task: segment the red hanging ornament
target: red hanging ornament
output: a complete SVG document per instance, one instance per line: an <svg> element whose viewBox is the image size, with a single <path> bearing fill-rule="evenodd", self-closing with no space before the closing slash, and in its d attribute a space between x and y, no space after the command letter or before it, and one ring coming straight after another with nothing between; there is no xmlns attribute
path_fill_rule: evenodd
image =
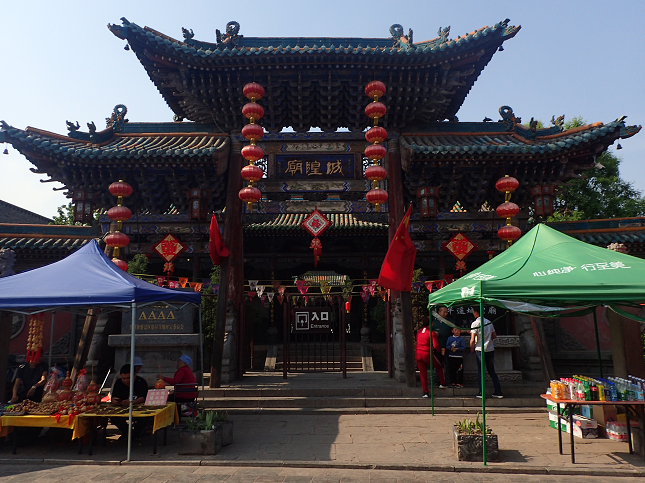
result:
<svg viewBox="0 0 645 483"><path fill-rule="evenodd" d="M380 160L386 156L387 152L386 148L380 144L374 144L366 147L364 151L365 156L372 161L376 161Z"/></svg>
<svg viewBox="0 0 645 483"><path fill-rule="evenodd" d="M501 178L497 181L495 186L498 191L508 193L515 191L519 186L519 182L515 177L506 176Z"/></svg>
<svg viewBox="0 0 645 483"><path fill-rule="evenodd" d="M243 88L243 95L252 101L260 100L265 94L265 90L262 85L254 82L246 84Z"/></svg>
<svg viewBox="0 0 645 483"><path fill-rule="evenodd" d="M108 188L109 192L114 196L128 197L132 194L133 190L132 186L122 181L118 181L111 184Z"/></svg>
<svg viewBox="0 0 645 483"><path fill-rule="evenodd" d="M252 164L253 163L263 158L264 156L264 152L262 148L257 145L252 144L242 147L241 152L242 156Z"/></svg>
<svg viewBox="0 0 645 483"><path fill-rule="evenodd" d="M264 133L263 129L260 125L256 124L246 124L242 129L242 134L245 138L253 143L254 142L262 138Z"/></svg>
<svg viewBox="0 0 645 483"><path fill-rule="evenodd" d="M317 263L319 260L322 253L322 246L321 242L319 238L315 237L316 238L313 238L309 248L313 249L314 259L314 267L317 267Z"/></svg>
<svg viewBox="0 0 645 483"><path fill-rule="evenodd" d="M370 203L375 205L375 211L379 212L379 206L387 201L389 197L387 191L377 188L378 189L373 189L369 191L366 195L366 200Z"/></svg>
<svg viewBox="0 0 645 483"><path fill-rule="evenodd" d="M260 104L253 102L243 105L242 112L245 117L249 119L251 124L260 119L264 116L264 110Z"/></svg>
<svg viewBox="0 0 645 483"><path fill-rule="evenodd" d="M127 271L128 267L128 264L124 261L120 259L114 258L113 257L112 261L115 265L124 271Z"/></svg>
<svg viewBox="0 0 645 483"><path fill-rule="evenodd" d="M518 205L514 203L510 202L505 202L500 205L496 208L496 212L499 217L504 218L510 218L516 216L520 210Z"/></svg>
<svg viewBox="0 0 645 483"><path fill-rule="evenodd" d="M367 179L371 181L379 181L384 180L387 176L387 172L385 168L379 165L373 165L368 167L367 167L364 174Z"/></svg>
<svg viewBox="0 0 645 483"><path fill-rule="evenodd" d="M247 203L247 209L252 211L252 204L259 201L262 197L260 190L254 187L250 186L241 189L238 195L240 200Z"/></svg>
<svg viewBox="0 0 645 483"><path fill-rule="evenodd" d="M387 110L386 106L380 102L374 102L367 105L365 109L365 114L370 118L374 119L376 125L378 119L382 118L386 114Z"/></svg>
<svg viewBox="0 0 645 483"><path fill-rule="evenodd" d="M506 225L501 227L498 231L498 237L503 240L507 241L509 244L517 240L521 237L521 231L518 227L511 225Z"/></svg>
<svg viewBox="0 0 645 483"><path fill-rule="evenodd" d="M132 211L125 206L115 206L108 210L107 214L109 218L115 221L125 221L129 220L132 216Z"/></svg>
<svg viewBox="0 0 645 483"><path fill-rule="evenodd" d="M365 134L365 138L368 142L373 144L376 143L383 143L387 138L387 132L384 128L377 126L372 126Z"/></svg>
<svg viewBox="0 0 645 483"><path fill-rule="evenodd" d="M130 241L128 236L123 233L119 232L112 232L107 235L105 239L105 243L109 246L114 248L115 247L121 248L127 246Z"/></svg>
<svg viewBox="0 0 645 483"><path fill-rule="evenodd" d="M257 181L263 178L264 173L261 168L255 165L247 165L242 168L241 173L242 178L249 181Z"/></svg>
<svg viewBox="0 0 645 483"><path fill-rule="evenodd" d="M384 83L380 81L370 81L365 88L365 92L368 97L372 98L376 101L382 96L386 93L386 87Z"/></svg>

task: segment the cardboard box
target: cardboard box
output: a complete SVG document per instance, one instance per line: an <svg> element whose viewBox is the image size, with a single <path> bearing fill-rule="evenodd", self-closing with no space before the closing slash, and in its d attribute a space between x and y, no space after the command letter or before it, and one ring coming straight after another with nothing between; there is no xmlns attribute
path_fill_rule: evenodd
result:
<svg viewBox="0 0 645 483"><path fill-rule="evenodd" d="M598 424L596 420L579 415L574 415L573 418L574 425L582 429L596 429Z"/></svg>
<svg viewBox="0 0 645 483"><path fill-rule="evenodd" d="M549 424L551 428L557 429L557 414L554 412L549 411ZM562 419L561 418L560 427L561 431L564 432L570 432L568 420Z"/></svg>
<svg viewBox="0 0 645 483"><path fill-rule="evenodd" d="M574 428L573 435L576 437L584 439L591 439L598 438L598 428L590 428L582 429L574 424Z"/></svg>
<svg viewBox="0 0 645 483"><path fill-rule="evenodd" d="M594 406L590 405L584 405L580 406L580 415L584 416L585 418L594 419Z"/></svg>

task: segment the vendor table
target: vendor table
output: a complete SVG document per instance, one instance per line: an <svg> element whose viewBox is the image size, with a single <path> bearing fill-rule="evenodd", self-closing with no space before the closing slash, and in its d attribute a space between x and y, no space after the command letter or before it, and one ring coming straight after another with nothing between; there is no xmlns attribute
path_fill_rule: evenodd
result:
<svg viewBox="0 0 645 483"><path fill-rule="evenodd" d="M605 405L624 406L626 415L627 439L630 454L634 453L633 452L630 422L630 408L633 412L637 419L640 411L640 430L643 437L640 441L645 441L645 428L643 423L645 418L645 401L585 401L556 399L548 394L542 394L541 397L556 404L557 412L557 425L559 444L559 452L563 455L562 444L562 435L560 423L567 416L563 416L560 409L560 405L564 404L564 409L569 411L569 415L571 458L571 462L575 464L574 434L573 436L573 407L585 405ZM638 413L637 408L640 410Z"/></svg>
<svg viewBox="0 0 645 483"><path fill-rule="evenodd" d="M153 454L157 453L157 432L160 428L164 430L164 445L166 444L167 438L167 427L173 423L179 424L179 416L176 404L172 401L164 406L158 407L147 407L143 408L135 406L133 408L133 418L153 418ZM80 414L79 418L89 427L96 429L100 421L109 418L114 418L118 417L127 418L129 415L127 411L120 414L105 414L99 410L97 411L90 411ZM90 437L89 455L93 455L93 447L94 433ZM111 407L108 405L100 405L103 407Z"/></svg>
<svg viewBox="0 0 645 483"><path fill-rule="evenodd" d="M86 435L89 431L89 420L81 420L78 416L74 416L70 419L66 414L57 419L56 417L48 415L22 415L18 416L6 415L0 416L0 436L6 436L10 430L19 427L48 427L68 429L72 431L72 440L79 439L79 455L82 451L82 437ZM16 455L17 449L17 439L15 433L13 436L13 444L12 453Z"/></svg>

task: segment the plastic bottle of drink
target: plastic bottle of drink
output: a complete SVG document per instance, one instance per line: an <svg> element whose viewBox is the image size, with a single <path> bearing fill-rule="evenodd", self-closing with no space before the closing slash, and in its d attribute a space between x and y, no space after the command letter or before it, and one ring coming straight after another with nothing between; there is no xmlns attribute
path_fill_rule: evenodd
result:
<svg viewBox="0 0 645 483"><path fill-rule="evenodd" d="M584 401L585 399L585 394L584 387L582 383L579 380L576 386L576 400L580 401Z"/></svg>
<svg viewBox="0 0 645 483"><path fill-rule="evenodd" d="M584 400L587 401L591 401L591 392L589 382L587 379L583 380L583 385L585 397Z"/></svg>
<svg viewBox="0 0 645 483"><path fill-rule="evenodd" d="M616 386L617 385L613 382L610 382L610 387L611 401L619 401L618 392Z"/></svg>

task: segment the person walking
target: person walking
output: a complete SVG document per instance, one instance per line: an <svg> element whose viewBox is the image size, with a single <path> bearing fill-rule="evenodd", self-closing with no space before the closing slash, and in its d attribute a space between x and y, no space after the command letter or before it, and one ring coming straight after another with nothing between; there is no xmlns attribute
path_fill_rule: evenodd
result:
<svg viewBox="0 0 645 483"><path fill-rule="evenodd" d="M415 358L419 369L423 393L422 397L427 398L429 393L427 380L428 368L430 361L430 353L433 352L433 364L438 373L441 388L445 388L445 381L442 364L435 353L440 352L440 347L438 343L438 337L436 332L430 331L429 326L429 320L425 319L422 327L417 333L417 341Z"/></svg>
<svg viewBox="0 0 645 483"><path fill-rule="evenodd" d="M486 369L492 380L494 387L493 397L498 398L503 398L500 382L495 370L494 363L494 340L497 336L491 321L483 317L484 331L484 362ZM477 318L471 325L471 336L470 343L471 353L475 353L477 357L478 373L478 382L479 390L477 397L482 398L482 365L480 333L480 326L482 318L480 316L479 307L472 307L473 316Z"/></svg>
<svg viewBox="0 0 645 483"><path fill-rule="evenodd" d="M465 342L461 336L461 329L456 327L452 328L452 335L447 339L446 346L448 365L447 364L448 382L451 387L461 387L462 385L458 377L459 371L463 364L463 358L465 350Z"/></svg>

